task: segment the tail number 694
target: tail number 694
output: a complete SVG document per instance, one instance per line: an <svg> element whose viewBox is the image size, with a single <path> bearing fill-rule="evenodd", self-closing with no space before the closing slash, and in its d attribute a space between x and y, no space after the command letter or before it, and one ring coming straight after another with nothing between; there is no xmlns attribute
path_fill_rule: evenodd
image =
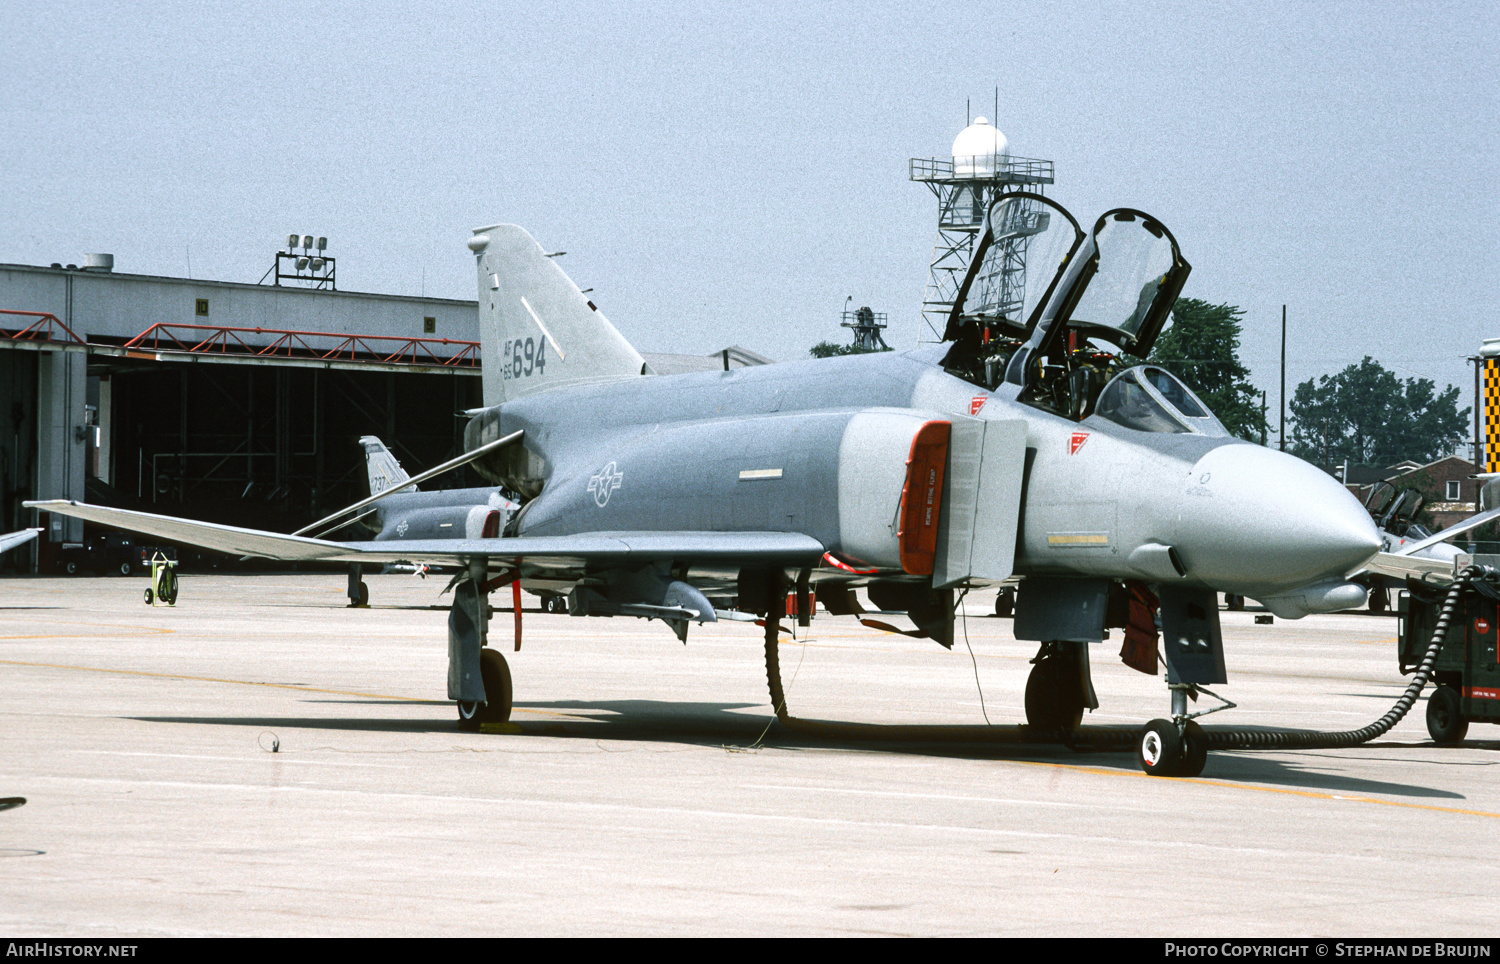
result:
<svg viewBox="0 0 1500 964"><path fill-rule="evenodd" d="M528 337L524 339L519 338L505 342L502 357L502 369L505 380L518 379L536 374L544 374L546 340Z"/></svg>

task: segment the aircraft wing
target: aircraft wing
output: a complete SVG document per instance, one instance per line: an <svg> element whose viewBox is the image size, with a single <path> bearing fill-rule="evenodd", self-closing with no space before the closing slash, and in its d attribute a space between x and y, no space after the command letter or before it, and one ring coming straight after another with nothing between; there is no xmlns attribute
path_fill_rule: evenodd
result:
<svg viewBox="0 0 1500 964"><path fill-rule="evenodd" d="M32 528L4 534L0 534L0 553L23 544L36 537L42 530L38 528Z"/></svg>
<svg viewBox="0 0 1500 964"><path fill-rule="evenodd" d="M1500 517L1500 506L1475 515L1427 538L1400 549L1397 554L1407 556L1470 530Z"/></svg>
<svg viewBox="0 0 1500 964"><path fill-rule="evenodd" d="M815 564L826 548L811 536L784 532L604 532L562 536L510 537L467 540L398 540L367 542L335 542L62 500L26 502L27 507L82 519L171 541L229 553L278 560L374 563L411 562L451 566L483 554L494 564L527 564L528 568L563 569L598 564L622 564L674 559L705 563Z"/></svg>
<svg viewBox="0 0 1500 964"><path fill-rule="evenodd" d="M1444 577L1451 582L1454 576L1454 566L1451 561L1431 558L1381 552L1367 563L1360 571L1398 578L1412 577L1421 578L1430 575Z"/></svg>

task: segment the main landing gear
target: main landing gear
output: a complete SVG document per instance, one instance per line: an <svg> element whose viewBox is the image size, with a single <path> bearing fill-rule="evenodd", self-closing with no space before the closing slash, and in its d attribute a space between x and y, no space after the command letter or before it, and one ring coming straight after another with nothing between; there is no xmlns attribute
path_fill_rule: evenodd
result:
<svg viewBox="0 0 1500 964"><path fill-rule="evenodd" d="M480 649L480 670L486 696L486 700L474 701L460 700L456 702L460 729L478 730L483 723L502 723L508 721L512 710L513 688L508 663L499 651L487 646Z"/></svg>
<svg viewBox="0 0 1500 964"><path fill-rule="evenodd" d="M1067 641L1050 641L1042 643L1037 656L1032 659L1033 668L1028 679L1025 694L1025 709L1028 725L1041 732L1071 734L1081 725L1084 710L1097 708L1098 704L1089 675L1087 643Z"/></svg>
<svg viewBox="0 0 1500 964"><path fill-rule="evenodd" d="M516 615L516 648L520 649L520 589L514 572L488 581L487 559L480 557L470 560L468 571L453 587L454 598L448 621L449 650L448 695L456 704L460 729L478 730L481 725L508 722L512 710L513 684L507 661L499 651L486 645L489 610L487 599L490 590L506 583L511 584Z"/></svg>

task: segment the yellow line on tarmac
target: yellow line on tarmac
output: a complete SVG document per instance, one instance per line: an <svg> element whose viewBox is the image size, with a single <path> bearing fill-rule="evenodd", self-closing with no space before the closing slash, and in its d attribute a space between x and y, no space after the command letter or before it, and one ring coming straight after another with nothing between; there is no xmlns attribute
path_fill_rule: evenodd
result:
<svg viewBox="0 0 1500 964"><path fill-rule="evenodd" d="M399 701L420 702L431 702L425 698L336 690L299 685L196 676L180 674L128 670L112 668L79 666L9 660L0 660L0 664L9 665L131 675L157 678L254 686L285 689L301 692L351 696ZM548 711L515 707L511 712L524 712L555 715Z"/></svg>
<svg viewBox="0 0 1500 964"><path fill-rule="evenodd" d="M418 702L426 702L419 698L326 689L290 684L280 684L265 682L143 671L136 671L114 668L81 666L9 660L0 660L0 664L44 668L49 668L140 676L158 678L257 686L286 689L302 692L310 692Z"/></svg>
<svg viewBox="0 0 1500 964"><path fill-rule="evenodd" d="M1143 772L1116 770L1078 765L1037 761L1014 760L1008 761L1022 765L1061 768L1097 775L1153 779L1160 780L1165 783L1189 783L1240 790L1290 795L1313 799L1374 804L1395 807L1500 819L1500 813L1389 800L1371 797L1245 784L1221 780L1198 778L1170 778L1153 777Z"/></svg>
<svg viewBox="0 0 1500 964"><path fill-rule="evenodd" d="M92 628L106 628L125 629L130 631L123 633L109 634L114 637L136 636L158 634L171 634L178 631L171 628L142 626L122 624L79 624L83 627ZM41 639L60 639L77 638L101 635L96 633L75 632L74 633L21 635L6 635L0 636L0 640Z"/></svg>

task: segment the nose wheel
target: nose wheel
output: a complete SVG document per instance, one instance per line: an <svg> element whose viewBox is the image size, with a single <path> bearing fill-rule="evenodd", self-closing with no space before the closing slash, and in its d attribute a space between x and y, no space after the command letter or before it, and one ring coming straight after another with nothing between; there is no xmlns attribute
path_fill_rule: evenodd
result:
<svg viewBox="0 0 1500 964"><path fill-rule="evenodd" d="M1161 776L1195 777L1201 774L1206 763L1208 747L1207 734L1196 721L1188 720L1180 726L1172 720L1159 719L1149 722L1142 732L1138 749L1138 759L1142 768L1148 775Z"/></svg>

